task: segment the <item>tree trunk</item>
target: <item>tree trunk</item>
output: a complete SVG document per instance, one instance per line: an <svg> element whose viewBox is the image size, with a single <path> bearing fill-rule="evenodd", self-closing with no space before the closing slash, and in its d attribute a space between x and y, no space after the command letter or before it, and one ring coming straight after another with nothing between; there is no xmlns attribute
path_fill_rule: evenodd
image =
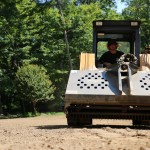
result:
<svg viewBox="0 0 150 150"><path fill-rule="evenodd" d="M3 113L2 104L1 97L1 93L0 96L0 115L4 114Z"/></svg>
<svg viewBox="0 0 150 150"><path fill-rule="evenodd" d="M56 0L60 15L60 19L61 19L64 30L64 34L65 42L66 46L67 54L69 61L70 69L72 70L73 69L72 64L70 52L68 39L67 32L65 28L65 22L64 17L62 11L61 5L59 1L60 0Z"/></svg>
<svg viewBox="0 0 150 150"><path fill-rule="evenodd" d="M36 102L34 101L32 101L33 110L32 111L32 115L35 115L36 117Z"/></svg>
<svg viewBox="0 0 150 150"><path fill-rule="evenodd" d="M20 100L21 110L22 114L25 115L26 113L25 105L23 100Z"/></svg>

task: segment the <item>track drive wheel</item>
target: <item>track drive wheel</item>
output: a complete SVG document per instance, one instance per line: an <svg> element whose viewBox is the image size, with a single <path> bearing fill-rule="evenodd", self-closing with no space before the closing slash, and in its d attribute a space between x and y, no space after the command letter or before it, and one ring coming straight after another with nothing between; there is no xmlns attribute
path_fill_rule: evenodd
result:
<svg viewBox="0 0 150 150"><path fill-rule="evenodd" d="M132 122L134 126L147 125L149 126L150 124L150 120L132 120Z"/></svg>
<svg viewBox="0 0 150 150"><path fill-rule="evenodd" d="M133 119L132 122L133 125L135 126L142 125L142 121L141 120L137 120Z"/></svg>

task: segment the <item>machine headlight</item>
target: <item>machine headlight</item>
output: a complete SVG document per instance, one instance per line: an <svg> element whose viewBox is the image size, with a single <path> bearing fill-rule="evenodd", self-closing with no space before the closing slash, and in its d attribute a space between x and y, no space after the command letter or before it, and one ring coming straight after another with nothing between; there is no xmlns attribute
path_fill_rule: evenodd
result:
<svg viewBox="0 0 150 150"><path fill-rule="evenodd" d="M138 26L138 22L131 22L131 26Z"/></svg>
<svg viewBox="0 0 150 150"><path fill-rule="evenodd" d="M96 26L102 26L103 24L103 22L99 21L97 21L96 24Z"/></svg>

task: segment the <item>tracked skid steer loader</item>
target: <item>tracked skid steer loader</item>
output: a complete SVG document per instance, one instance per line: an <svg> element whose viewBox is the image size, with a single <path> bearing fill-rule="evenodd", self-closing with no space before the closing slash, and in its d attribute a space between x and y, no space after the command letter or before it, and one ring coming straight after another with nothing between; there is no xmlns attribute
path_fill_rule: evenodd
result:
<svg viewBox="0 0 150 150"><path fill-rule="evenodd" d="M65 95L64 105L64 109L66 114L67 122L69 126L87 125L92 125L92 119L129 119L133 121L133 125L148 125L150 121L150 58L149 49L145 50L143 54L140 54L140 21L134 20L97 20L93 22L93 49L91 53L81 53L80 60L80 70L71 70L70 73ZM116 64L108 67L105 67L97 61L106 49L106 43L111 39L115 39L119 44L119 48L124 51L124 55L123 55L118 59Z"/></svg>

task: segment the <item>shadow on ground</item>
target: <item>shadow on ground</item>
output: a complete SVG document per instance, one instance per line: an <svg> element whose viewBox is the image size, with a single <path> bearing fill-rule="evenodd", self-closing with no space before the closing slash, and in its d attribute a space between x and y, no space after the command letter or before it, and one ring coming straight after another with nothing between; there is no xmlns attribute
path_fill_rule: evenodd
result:
<svg viewBox="0 0 150 150"><path fill-rule="evenodd" d="M114 129L124 129L128 128L131 129L135 130L133 129L138 130L150 130L150 126L143 126L145 125L141 126L135 126L129 125L131 126L125 125L97 125L83 126L75 126L61 125L47 125L43 126L34 126L38 129L50 129L50 130L54 129L58 129L71 128L76 128L80 129L84 128L91 129L96 129L100 128L99 129L103 128L107 128L108 127Z"/></svg>
<svg viewBox="0 0 150 150"><path fill-rule="evenodd" d="M34 126L38 129L61 129L68 128L68 126L66 125L46 125L44 126Z"/></svg>

